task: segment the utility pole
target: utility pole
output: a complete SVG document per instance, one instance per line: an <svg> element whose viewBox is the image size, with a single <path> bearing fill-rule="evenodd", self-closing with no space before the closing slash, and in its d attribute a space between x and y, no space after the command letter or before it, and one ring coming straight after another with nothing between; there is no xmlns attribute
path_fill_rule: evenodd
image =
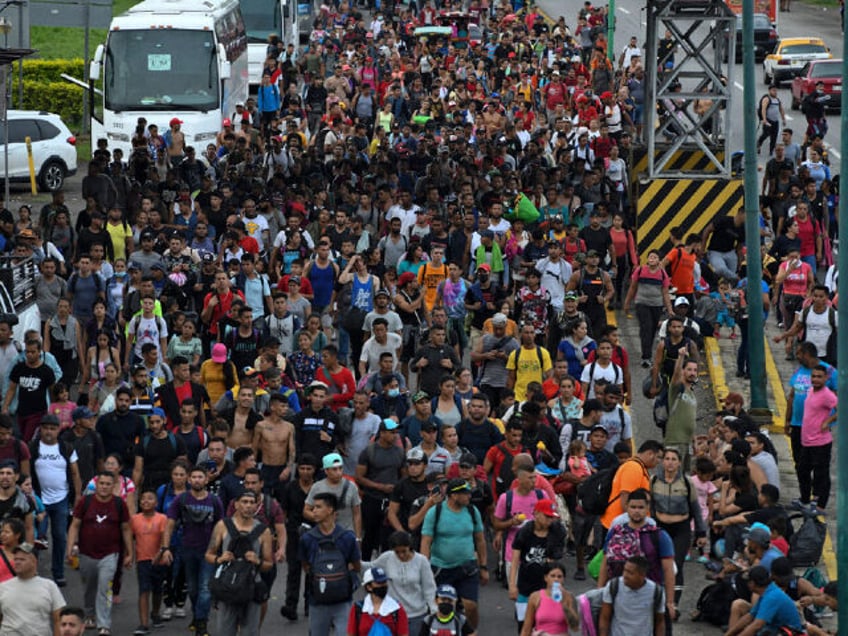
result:
<svg viewBox="0 0 848 636"><path fill-rule="evenodd" d="M762 262L760 253L759 208L756 138L756 126L751 122L756 122L756 96L754 40L754 0L743 0L743 23L742 27L743 45L743 118L746 123L743 127L744 133L744 192L747 287L746 294L749 315L748 324L749 365L752 370L750 383L751 393L751 407L761 413L768 410L766 387L763 303L761 287L762 279Z"/></svg>
<svg viewBox="0 0 848 636"><path fill-rule="evenodd" d="M83 74L84 72L84 83L89 84L89 57L90 35L90 0L84 0L85 31L84 34L84 53L83 57L84 63ZM89 99L83 98L83 120L82 127L83 133L90 132L89 128L90 126Z"/></svg>
<svg viewBox="0 0 848 636"><path fill-rule="evenodd" d="M848 472L845 468L848 464L848 438L845 434L846 421L844 410L839 406L837 426L841 425L842 429L836 436L837 452L837 466L843 466L837 472L837 567L838 575L843 577L843 581L848 581L848 499ZM848 312L840 312L837 318L837 333L843 335L837 339L838 399L848 401L848 336ZM848 197L840 197L838 211L838 227L848 228ZM845 243L840 242L838 254L838 269L848 272L848 240L844 239ZM848 145L840 138L840 174L848 175ZM838 591L838 600L848 606L848 585L840 585ZM838 636L848 636L848 619L844 618L838 622ZM841 124L844 130L848 130L848 108L841 108L840 112ZM848 71L848 56L843 56L842 65L843 77ZM843 46L848 46L848 32L843 32Z"/></svg>
<svg viewBox="0 0 848 636"><path fill-rule="evenodd" d="M614 38L615 24L615 12L616 0L609 0L607 19L607 52L608 58L614 66L616 61L615 56Z"/></svg>

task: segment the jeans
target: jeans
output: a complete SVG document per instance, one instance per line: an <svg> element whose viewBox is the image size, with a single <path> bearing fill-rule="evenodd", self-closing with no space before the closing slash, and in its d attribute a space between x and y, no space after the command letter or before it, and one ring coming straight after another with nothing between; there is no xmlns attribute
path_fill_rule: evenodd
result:
<svg viewBox="0 0 848 636"><path fill-rule="evenodd" d="M209 582L216 566L205 561L205 550L201 548L187 548L183 547L182 551L188 594L192 604L193 614L195 621L207 621L210 612L211 602L211 596L209 588Z"/></svg>
<svg viewBox="0 0 848 636"><path fill-rule="evenodd" d="M827 506L831 488L830 468L832 449L832 443L819 446L802 446L799 464L797 469L799 482L800 498L803 503L809 503L811 495L817 499L817 504L821 509Z"/></svg>
<svg viewBox="0 0 848 636"><path fill-rule="evenodd" d="M58 502L51 504L45 504L45 510L50 521L51 539L51 552L52 556L51 569L52 576L54 580L64 579L64 562L67 546L67 534L69 514L69 506L68 497Z"/></svg>
<svg viewBox="0 0 848 636"><path fill-rule="evenodd" d="M707 253L709 263L713 270L719 277L734 281L738 279L737 268L738 270L738 257L736 251L732 250L725 252L719 252L711 250Z"/></svg>
<svg viewBox="0 0 848 636"><path fill-rule="evenodd" d="M675 555L674 557L677 571L675 575L675 602L678 602L682 594L684 582L684 564L686 555L692 543L692 533L689 519L681 522L667 524L663 523L659 523L660 528L667 532L673 543Z"/></svg>
<svg viewBox="0 0 848 636"><path fill-rule="evenodd" d="M817 261L815 255L810 255L806 256L801 256L801 260L809 265L811 269L814 276L816 275L817 271Z"/></svg>
<svg viewBox="0 0 848 636"><path fill-rule="evenodd" d="M345 636L347 632L347 628L348 616L350 611L351 601L350 600L339 603L326 605L310 605L309 622L309 630L310 636Z"/></svg>
<svg viewBox="0 0 848 636"><path fill-rule="evenodd" d="M110 586L118 565L119 554L113 553L102 558L95 559L83 554L79 554L80 562L80 572L82 576L84 587L84 608L87 616L95 615L98 629L106 628L110 630L112 619L112 596Z"/></svg>

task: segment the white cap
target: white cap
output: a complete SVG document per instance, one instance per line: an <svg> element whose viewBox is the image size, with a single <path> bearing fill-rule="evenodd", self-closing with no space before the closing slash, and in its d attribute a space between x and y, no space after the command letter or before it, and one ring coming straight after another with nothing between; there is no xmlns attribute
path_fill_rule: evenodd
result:
<svg viewBox="0 0 848 636"><path fill-rule="evenodd" d="M675 301L673 306L688 305L690 304L687 298L683 296L679 296Z"/></svg>

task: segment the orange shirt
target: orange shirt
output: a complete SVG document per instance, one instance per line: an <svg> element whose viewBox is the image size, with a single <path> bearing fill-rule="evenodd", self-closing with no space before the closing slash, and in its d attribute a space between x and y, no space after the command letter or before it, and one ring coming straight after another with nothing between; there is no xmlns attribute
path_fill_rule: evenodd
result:
<svg viewBox="0 0 848 636"><path fill-rule="evenodd" d="M135 540L137 561L154 561L159 554L163 536L167 522L167 516L158 512L149 517L141 513L133 514L130 523L131 529Z"/></svg>
<svg viewBox="0 0 848 636"><path fill-rule="evenodd" d="M614 477L610 499L610 505L601 517L601 522L605 528L609 528L616 517L625 511L620 496L622 492L631 493L641 488L650 490L650 477L643 463L637 458L632 458L621 465Z"/></svg>
<svg viewBox="0 0 848 636"><path fill-rule="evenodd" d="M696 255L693 253L689 253L681 247L675 247L664 257L670 262L671 282L676 289L678 294L690 294L694 293L694 270L696 262Z"/></svg>

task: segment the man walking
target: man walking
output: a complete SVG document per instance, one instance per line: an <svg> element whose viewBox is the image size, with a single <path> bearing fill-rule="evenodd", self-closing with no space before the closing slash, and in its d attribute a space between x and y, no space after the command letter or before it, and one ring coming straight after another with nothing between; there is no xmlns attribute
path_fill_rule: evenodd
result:
<svg viewBox="0 0 848 636"><path fill-rule="evenodd" d="M335 515L338 499L332 493L321 493L314 498L313 515L317 526L302 535L300 542L299 558L307 575L311 575L311 588L309 596L309 631L312 636L345 636L347 632L347 623L353 592L357 586L358 573L361 569L361 555L358 542L352 531L336 526Z"/></svg>
<svg viewBox="0 0 848 636"><path fill-rule="evenodd" d="M8 389L3 402L2 413L9 414L13 399L18 396L17 417L19 430L23 440L28 443L32 439L39 422L47 412L48 404L48 390L58 380L50 366L43 361L41 341L32 338L25 343L25 360L13 365L9 375Z"/></svg>
<svg viewBox="0 0 848 636"><path fill-rule="evenodd" d="M87 617L95 617L100 636L111 635L112 611L111 583L118 567L129 568L133 562L133 541L128 511L122 499L113 494L116 476L109 471L99 473L94 494L80 498L74 508L72 521L68 533L67 557L69 561L78 554L80 559L80 570L84 586L84 605ZM124 550L123 564L119 563L122 541Z"/></svg>
<svg viewBox="0 0 848 636"><path fill-rule="evenodd" d="M663 636L665 632L664 593L663 588L647 578L649 562L644 556L639 555L628 558L624 566L623 575L610 581L603 590L601 613L599 619L599 636L626 636L636 633L644 633L647 625L654 636Z"/></svg>
<svg viewBox="0 0 848 636"><path fill-rule="evenodd" d="M811 371L811 390L808 394L804 406L804 412L801 429L801 456L797 470L801 502L805 504L812 502L822 511L827 507L831 487L830 468L833 439L831 428L837 421L837 397L826 385L829 371L822 365L818 365Z"/></svg>
<svg viewBox="0 0 848 636"><path fill-rule="evenodd" d="M209 493L207 489L207 474L203 468L194 467L189 474L189 491L178 496L171 504L167 511L168 523L163 539L161 560L164 565L170 565L174 558L171 547L171 539L179 521L182 531L181 558L185 568L185 577L193 612L192 626L196 636L208 636L207 623L211 605L211 598L209 590L209 582L215 566L205 560L205 553L215 525L224 515L222 504L216 496Z"/></svg>
<svg viewBox="0 0 848 636"><path fill-rule="evenodd" d="M778 96L778 88L777 84L773 83L769 85L767 94L761 97L758 108L758 117L762 126L762 132L757 141L757 154L760 153L763 142L768 138L769 142L769 157L773 154L777 140L780 124L786 125L786 117L782 103Z"/></svg>
<svg viewBox="0 0 848 636"><path fill-rule="evenodd" d="M60 612L66 603L57 585L52 581L38 576L38 563L35 548L31 543L24 542L14 549L13 554L15 577L0 585L0 615L2 615L2 633L23 636L42 636L59 633Z"/></svg>

